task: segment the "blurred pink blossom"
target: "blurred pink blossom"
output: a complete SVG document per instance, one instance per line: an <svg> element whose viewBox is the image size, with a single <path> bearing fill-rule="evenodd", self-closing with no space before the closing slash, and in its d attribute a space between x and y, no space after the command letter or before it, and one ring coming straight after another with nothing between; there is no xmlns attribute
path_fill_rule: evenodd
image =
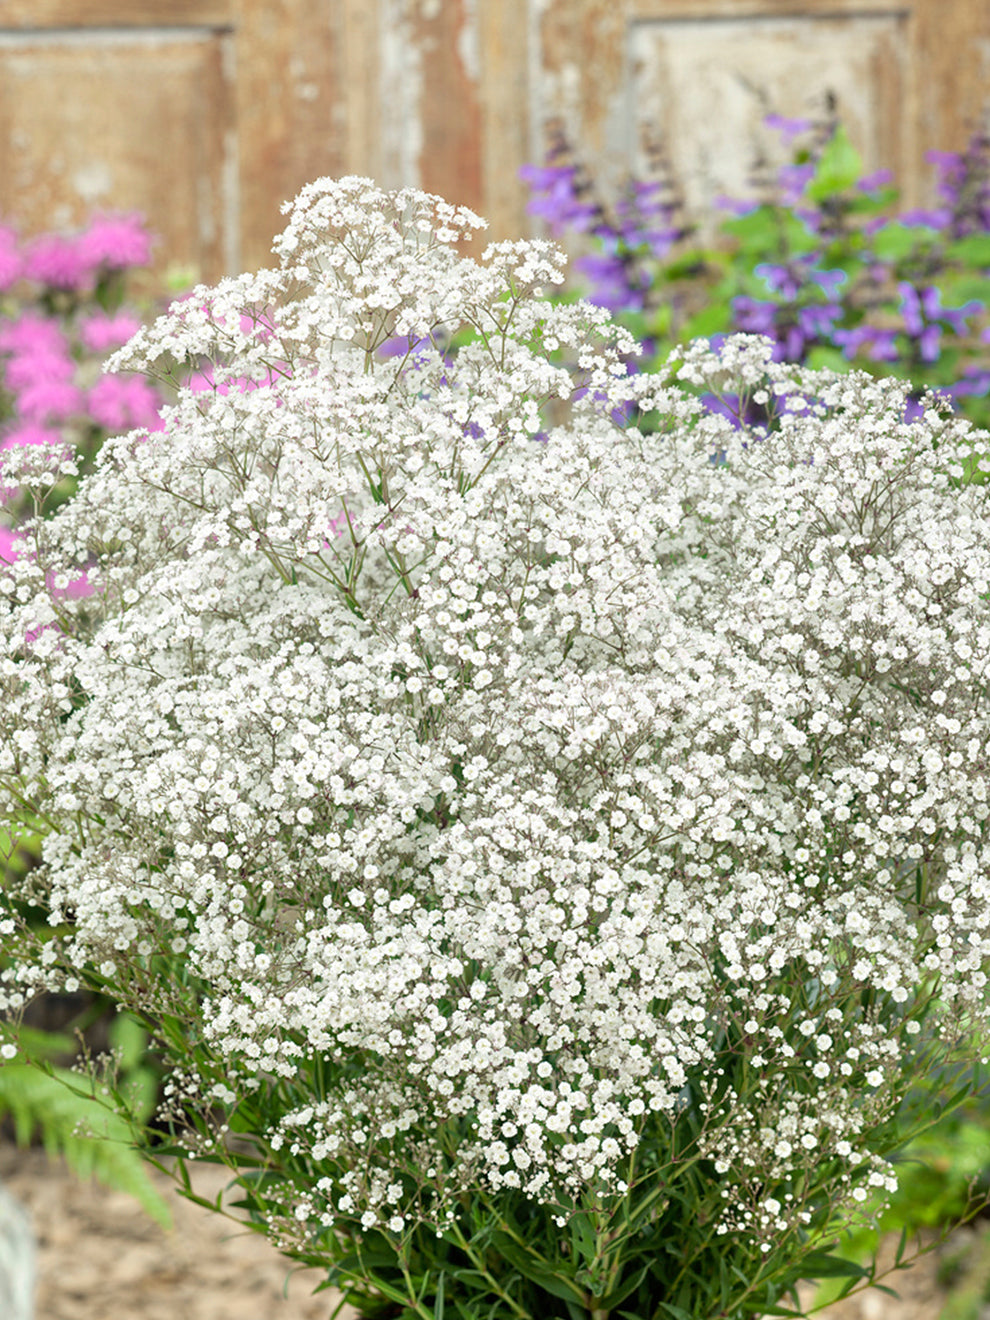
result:
<svg viewBox="0 0 990 1320"><path fill-rule="evenodd" d="M121 269L131 266L144 266L150 261L151 239L145 228L143 218L137 214L95 216L88 229L78 238L79 249L88 267L93 270L103 267L110 269Z"/></svg>
<svg viewBox="0 0 990 1320"><path fill-rule="evenodd" d="M89 282L92 269L92 264L81 250L78 238L48 233L35 239L29 244L24 260L23 273L25 277L52 288L80 292Z"/></svg>
<svg viewBox="0 0 990 1320"><path fill-rule="evenodd" d="M159 409L162 401L152 386L141 377L127 377L119 375L105 375L88 391L87 404L91 416L97 424L111 431L123 431L139 427L160 429Z"/></svg>
<svg viewBox="0 0 990 1320"><path fill-rule="evenodd" d="M0 324L0 351L11 353L68 353L67 339L55 321L33 313L28 312L13 320Z"/></svg>
<svg viewBox="0 0 990 1320"><path fill-rule="evenodd" d="M46 378L26 386L19 392L17 401L20 414L24 419L39 422L51 422L64 421L83 410L84 398L82 391L68 381Z"/></svg>
<svg viewBox="0 0 990 1320"><path fill-rule="evenodd" d="M11 357L4 372L6 387L16 394L25 389L43 382L71 382L75 374L75 364L69 357L44 351L36 353L18 353Z"/></svg>
<svg viewBox="0 0 990 1320"><path fill-rule="evenodd" d="M121 311L112 316L101 312L95 312L80 321L79 326L80 337L85 347L92 352L101 354L122 346L140 329L141 323L138 318L129 313Z"/></svg>

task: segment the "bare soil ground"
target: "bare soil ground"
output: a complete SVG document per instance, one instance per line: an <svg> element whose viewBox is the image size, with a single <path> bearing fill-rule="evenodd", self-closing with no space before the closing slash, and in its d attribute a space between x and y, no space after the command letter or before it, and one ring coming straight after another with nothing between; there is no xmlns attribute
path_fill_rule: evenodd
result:
<svg viewBox="0 0 990 1320"><path fill-rule="evenodd" d="M170 1233L157 1226L128 1196L93 1183L81 1183L61 1163L50 1162L43 1151L2 1145L0 1149L0 1181L31 1213L38 1246L38 1284L35 1320L328 1320L339 1298L331 1293L311 1294L322 1278L317 1270L300 1270L279 1255L263 1238L181 1198L168 1178L153 1171L153 1178L172 1206L175 1226ZM215 1196L230 1178L224 1169L203 1166L194 1185L205 1195Z"/></svg>
<svg viewBox="0 0 990 1320"><path fill-rule="evenodd" d="M319 1271L294 1268L260 1237L182 1199L165 1175L151 1174L172 1205L175 1227L170 1234L154 1224L129 1197L94 1183L80 1183L61 1163L49 1161L43 1151L0 1144L0 1181L31 1213L38 1245L38 1285L35 1320L329 1320L338 1299L333 1293L311 1294L321 1279ZM899 1301L872 1290L816 1314L824 1320L937 1320L947 1297L935 1278L939 1257L931 1252L910 1269L884 1280L902 1295ZM228 1179L226 1171L204 1165L195 1184L204 1195L215 1196Z"/></svg>

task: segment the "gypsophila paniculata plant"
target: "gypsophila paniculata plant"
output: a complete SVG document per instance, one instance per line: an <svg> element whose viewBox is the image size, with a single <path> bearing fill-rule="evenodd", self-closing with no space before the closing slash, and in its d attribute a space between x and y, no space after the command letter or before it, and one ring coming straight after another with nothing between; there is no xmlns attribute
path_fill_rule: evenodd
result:
<svg viewBox="0 0 990 1320"><path fill-rule="evenodd" d="M309 185L290 208L275 268L201 288L116 353L110 368L159 372L177 391L161 428L111 439L70 504L23 527L24 549L0 576L0 780L8 816L29 808L46 830L43 861L7 905L2 1005L12 1016L43 987L99 986L147 1023L174 1069L159 1122L173 1124L176 1151L230 1162L259 1223L287 1255L322 1265L368 1316L707 1317L766 1313L802 1276L829 1273L831 1236L875 1190L890 1192L914 1079L979 1057L984 1048L989 931L990 553L985 489L962 479L988 439L937 408L903 422L909 383L775 363L769 339L732 337L716 352L698 341L651 374L626 374L636 344L598 307L541 300L563 278L563 257L547 242L493 243L477 261L458 251L482 221L435 198L351 178ZM3 479L43 492L59 478L34 459ZM48 908L50 939L19 922L18 899ZM708 410L708 394L739 398L739 418ZM85 569L93 593L80 599L63 588Z"/></svg>

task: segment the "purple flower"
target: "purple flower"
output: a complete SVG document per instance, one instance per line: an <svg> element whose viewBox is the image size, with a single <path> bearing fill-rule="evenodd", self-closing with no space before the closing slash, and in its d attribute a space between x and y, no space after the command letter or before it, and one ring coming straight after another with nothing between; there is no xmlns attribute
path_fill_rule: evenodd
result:
<svg viewBox="0 0 990 1320"><path fill-rule="evenodd" d="M837 297L839 288L847 279L847 272L839 269L809 271L809 278L820 287L831 298Z"/></svg>
<svg viewBox="0 0 990 1320"><path fill-rule="evenodd" d="M971 365L965 368L963 379L948 388L946 392L954 398L969 396L981 397L990 392L990 370Z"/></svg>
<svg viewBox="0 0 990 1320"><path fill-rule="evenodd" d="M773 113L765 116L763 120L764 125L780 134L785 145L789 145L798 137L814 128L812 121L805 118L789 118Z"/></svg>
<svg viewBox="0 0 990 1320"><path fill-rule="evenodd" d="M746 215L757 209L759 203L753 200L741 199L735 199L724 194L720 194L714 200L714 205L717 210L725 211L737 217Z"/></svg>
<svg viewBox="0 0 990 1320"><path fill-rule="evenodd" d="M791 164L782 166L778 172L778 183L782 204L789 207L799 201L815 173L815 164L808 164Z"/></svg>
<svg viewBox="0 0 990 1320"><path fill-rule="evenodd" d="M864 193L869 193L877 191L893 182L893 172L888 169L881 169L862 177L856 184L857 189Z"/></svg>
<svg viewBox="0 0 990 1320"><path fill-rule="evenodd" d="M91 221L89 228L78 237L77 246L82 259L92 271L103 267L107 269L123 269L127 267L148 265L151 253L151 239L145 227L142 217L136 214L98 216Z"/></svg>
<svg viewBox="0 0 990 1320"><path fill-rule="evenodd" d="M951 220L951 212L946 208L915 208L902 212L898 218L901 224L908 227L927 227L937 229L943 228Z"/></svg>
<svg viewBox="0 0 990 1320"><path fill-rule="evenodd" d="M583 256L574 262L574 268L588 277L592 285L589 295L590 301L613 312L640 310L643 306L643 293L630 284L628 265L618 255L606 253L596 253Z"/></svg>
<svg viewBox="0 0 990 1320"><path fill-rule="evenodd" d="M831 336L833 342L841 347L846 358L851 359L863 350L870 359L876 361L896 361L899 355L896 340L896 332L890 329L874 327L864 324L854 328L833 330Z"/></svg>
<svg viewBox="0 0 990 1320"><path fill-rule="evenodd" d="M826 338L831 336L834 323L842 314L841 305L834 303L804 306L798 310L798 327L807 339Z"/></svg>
<svg viewBox="0 0 990 1320"><path fill-rule="evenodd" d="M766 282L771 291L787 299L793 299L799 292L803 281L794 267L790 266L770 263L760 263L755 268L755 273Z"/></svg>
<svg viewBox="0 0 990 1320"><path fill-rule="evenodd" d="M941 320L949 325L955 334L962 336L967 333L966 318L980 315L985 309L984 304L978 300L971 300L959 308L945 308L941 310L940 315Z"/></svg>
<svg viewBox="0 0 990 1320"><path fill-rule="evenodd" d="M774 339L778 338L777 331L777 314L779 309L775 303L755 299L745 295L740 295L732 299L733 318L737 329L753 333L766 335Z"/></svg>
<svg viewBox="0 0 990 1320"><path fill-rule="evenodd" d="M557 235L569 227L579 232L588 230L599 213L599 209L595 204L579 200L576 188L576 167L572 165L548 166L523 165L519 171L519 177L530 186L534 194L527 207L528 213L545 219Z"/></svg>

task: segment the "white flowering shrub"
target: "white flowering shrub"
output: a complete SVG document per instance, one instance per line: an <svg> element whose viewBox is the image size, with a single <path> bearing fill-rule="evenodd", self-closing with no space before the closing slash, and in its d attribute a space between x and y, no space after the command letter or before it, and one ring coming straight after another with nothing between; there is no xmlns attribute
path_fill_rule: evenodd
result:
<svg viewBox="0 0 990 1320"><path fill-rule="evenodd" d="M777 365L760 338L690 346L658 376L627 376L632 343L599 308L541 302L564 260L548 243L494 243L478 262L458 254L478 217L416 192L385 194L363 179L310 185L292 205L275 268L199 290L115 355L113 369L156 370L181 383L162 430L109 440L72 503L27 525L22 555L0 569L0 796L11 821L27 810L45 824L44 861L8 900L2 997L13 1039L18 1008L44 986L99 985L148 1023L174 1069L163 1111L184 1151L232 1163L264 1228L287 1254L325 1265L370 1314L471 1316L743 1316L769 1307L798 1278L829 1266L822 1245L875 1189L891 1188L906 1096L930 1071L980 1057L989 937L990 545L986 488L964 481L990 440L933 410L905 425L906 384ZM705 390L761 406L771 424L751 427L703 408ZM50 912L51 937L38 943L21 917L29 904ZM35 464L15 484L55 482ZM66 591L85 569L92 594Z"/></svg>

